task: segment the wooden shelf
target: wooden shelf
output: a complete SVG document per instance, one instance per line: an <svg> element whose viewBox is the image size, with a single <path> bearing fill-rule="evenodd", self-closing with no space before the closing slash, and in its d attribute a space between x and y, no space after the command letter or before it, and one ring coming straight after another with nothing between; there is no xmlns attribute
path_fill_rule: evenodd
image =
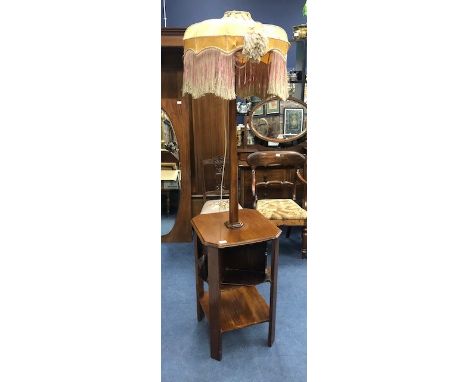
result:
<svg viewBox="0 0 468 382"><path fill-rule="evenodd" d="M221 332L226 332L269 321L269 307L258 291L255 286L242 286L240 287L229 287L221 289L220 314L220 320ZM209 293L205 292L199 301L206 316L209 321Z"/></svg>
<svg viewBox="0 0 468 382"><path fill-rule="evenodd" d="M257 285L266 282L270 282L270 267L264 272L253 271L245 270L234 270L228 269L224 270L222 278L222 284L239 285Z"/></svg>

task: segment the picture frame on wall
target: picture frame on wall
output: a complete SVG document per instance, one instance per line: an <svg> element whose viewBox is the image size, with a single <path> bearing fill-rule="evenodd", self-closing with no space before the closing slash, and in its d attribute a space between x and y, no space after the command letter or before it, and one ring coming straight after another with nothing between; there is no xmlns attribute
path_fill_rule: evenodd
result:
<svg viewBox="0 0 468 382"><path fill-rule="evenodd" d="M280 111L280 107L279 100L274 100L267 103L266 104L266 114L278 114Z"/></svg>
<svg viewBox="0 0 468 382"><path fill-rule="evenodd" d="M283 126L284 130L284 135L291 136L300 134L303 130L304 114L304 110L301 108L284 108L284 119Z"/></svg>
<svg viewBox="0 0 468 382"><path fill-rule="evenodd" d="M263 105L260 107L256 108L254 112L251 114L254 116L263 116L264 114L264 105Z"/></svg>

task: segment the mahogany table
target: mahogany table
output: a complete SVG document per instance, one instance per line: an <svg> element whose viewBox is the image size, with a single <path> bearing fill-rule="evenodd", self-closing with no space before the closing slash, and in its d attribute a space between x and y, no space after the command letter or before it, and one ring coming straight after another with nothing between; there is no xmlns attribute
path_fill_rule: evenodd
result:
<svg viewBox="0 0 468 382"><path fill-rule="evenodd" d="M224 224L229 218L228 212L199 215L193 218L191 222L195 232L194 240L197 318L200 322L205 315L208 319L210 331L210 341L211 357L220 361L222 357L222 333L269 321L268 346L272 346L275 336L276 301L277 289L277 278L279 251L279 238L281 230L258 212L252 209L241 209L239 213L239 220L244 223L243 228L229 229ZM223 258L231 262L237 256L250 256L246 262L256 265L257 271L252 272L247 269L227 273L223 267ZM263 258L266 265L265 250L258 256L259 249L266 248L266 243L272 241L271 266L258 273L258 260ZM200 263L205 246L208 259L208 291L205 292ZM255 286L266 281L270 281L270 300L268 305Z"/></svg>

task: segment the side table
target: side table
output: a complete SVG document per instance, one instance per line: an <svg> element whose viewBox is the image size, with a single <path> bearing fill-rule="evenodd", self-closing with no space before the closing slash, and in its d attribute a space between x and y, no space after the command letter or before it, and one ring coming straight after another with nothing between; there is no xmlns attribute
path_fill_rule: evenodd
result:
<svg viewBox="0 0 468 382"><path fill-rule="evenodd" d="M210 341L211 357L220 361L222 357L222 333L269 321L268 346L272 346L275 336L276 303L280 229L255 210L251 209L241 209L239 213L239 220L244 223L243 227L238 229L228 229L224 224L229 218L228 212L199 215L193 218L191 222L195 232L194 241L197 318L200 322L205 315L208 319L210 331ZM223 256L229 256L229 264L233 263L232 258L236 253L249 256L249 251L258 252L259 245L272 241L271 265L269 269L264 270L263 277L259 277L258 266L256 272L251 272L247 269L239 270L230 270L229 277L223 278ZM208 291L205 292L201 271L202 248L206 246L208 261ZM255 285L266 281L270 281L270 301L269 306L258 291ZM255 259L255 255L247 261ZM265 256L264 251L261 256Z"/></svg>

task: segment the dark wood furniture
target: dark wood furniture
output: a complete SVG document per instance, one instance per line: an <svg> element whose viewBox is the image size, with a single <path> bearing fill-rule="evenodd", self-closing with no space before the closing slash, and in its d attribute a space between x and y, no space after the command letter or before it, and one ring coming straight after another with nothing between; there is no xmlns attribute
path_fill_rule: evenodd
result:
<svg viewBox="0 0 468 382"><path fill-rule="evenodd" d="M182 97L181 93L183 73L183 34L186 29L176 28L162 29L161 52L161 106L168 116L171 121L177 141L179 149L179 166L181 177L179 203L176 219L172 230L161 238L162 242L191 242L192 234L190 219L192 217L191 204L191 138L190 134L191 128L191 97Z"/></svg>
<svg viewBox="0 0 468 382"><path fill-rule="evenodd" d="M245 208L253 208L254 198L251 189L252 178L251 173L251 169L246 160L249 155L255 152L266 151L277 151L282 150L299 152L305 156L305 146L306 142L290 147L281 148L267 147L259 145L252 145L240 148L238 148L239 168L239 203ZM267 170L263 169L258 171L268 173L268 177L271 179L281 180L281 172L271 169ZM302 186L298 186L296 195L298 200L302 200L304 192L304 188Z"/></svg>
<svg viewBox="0 0 468 382"><path fill-rule="evenodd" d="M195 232L194 241L196 291L197 320L201 321L205 315L208 319L210 330L210 345L211 357L220 361L222 357L222 333L269 321L268 346L272 346L275 336L277 281L279 250L278 238L281 233L280 229L256 211L251 209L243 209L238 211L240 220L244 223L243 227L236 229L229 229L224 225L229 216L228 212L199 215L192 219L192 225ZM255 285L265 281L270 281L270 300L268 305L258 291ZM201 267L204 249L206 249L208 261L208 291L205 291ZM265 259L266 242L272 242L271 265L267 272L263 264L263 272L258 266L262 266L261 259ZM251 264L257 264L252 273L244 267Z"/></svg>
<svg viewBox="0 0 468 382"><path fill-rule="evenodd" d="M246 160L249 155L255 152L264 151L294 151L305 155L307 146L307 135L306 130L302 133L294 138L278 139L263 136L253 129L251 134L254 136L254 144L248 144L247 133L244 128L242 139L242 144L237 149L239 164L239 202L245 208L252 208L254 199L251 190L251 184L252 180L250 167ZM250 126L253 113L255 109L261 108L271 100L274 100L278 98L272 98L263 101L253 106L249 114L245 116L244 123L245 126ZM271 168L269 169L262 169L261 171L268 174L268 178L272 180L281 180L282 172ZM307 105L299 99L289 97L289 101L295 102L299 106L307 108ZM302 199L304 194L304 187L298 185L297 192L298 201ZM276 143L276 147L271 145Z"/></svg>
<svg viewBox="0 0 468 382"><path fill-rule="evenodd" d="M297 203L296 192L298 181L305 185L307 183L301 173L305 165L305 157L297 152L289 151L263 151L249 154L247 162L251 168L252 178L251 188L254 199L253 206L258 210L267 218L277 226L293 227L297 226L302 227L302 246L301 250L302 258L305 258L307 254L307 216L305 199L299 204ZM270 177L270 173L259 174L258 169L271 169L277 172L275 178ZM272 207L277 208L277 211L271 212Z"/></svg>

